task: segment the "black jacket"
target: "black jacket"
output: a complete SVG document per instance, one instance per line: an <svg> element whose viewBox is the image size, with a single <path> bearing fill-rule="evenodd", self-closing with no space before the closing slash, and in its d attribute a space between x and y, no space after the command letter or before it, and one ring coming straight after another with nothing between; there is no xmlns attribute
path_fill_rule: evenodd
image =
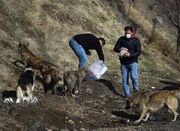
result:
<svg viewBox="0 0 180 131"><path fill-rule="evenodd" d="M104 56L103 52L102 47L97 37L92 34L88 34L89 33L85 34L79 34L73 37L73 39L83 47L87 55L90 54L90 51L88 51L93 49L96 50L96 51L98 55L99 59L104 61Z"/></svg>
<svg viewBox="0 0 180 131"><path fill-rule="evenodd" d="M130 53L130 57L124 57L120 58L121 65L122 64L126 64L124 65L130 64L136 62L138 62L138 56L140 55L141 51L141 44L139 39L135 37L133 38L131 38L129 39L124 36L122 37L120 37L115 45L114 50L114 51L118 53L120 52L120 48L123 47L127 48L129 53Z"/></svg>

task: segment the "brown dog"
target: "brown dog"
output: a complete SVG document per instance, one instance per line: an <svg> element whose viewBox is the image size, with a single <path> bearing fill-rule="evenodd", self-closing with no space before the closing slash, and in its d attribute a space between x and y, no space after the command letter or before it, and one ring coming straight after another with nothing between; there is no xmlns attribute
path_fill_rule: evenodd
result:
<svg viewBox="0 0 180 131"><path fill-rule="evenodd" d="M75 95L77 87L79 89L81 88L81 84L86 74L86 68L84 67L76 71L68 71L64 73L64 78L63 76L64 84L64 88L68 87L67 88L66 91L72 95L72 96Z"/></svg>
<svg viewBox="0 0 180 131"><path fill-rule="evenodd" d="M55 90L54 92L54 90L57 83L63 83L62 78L59 76L63 76L63 72L60 71L56 68L48 64L44 65L41 71L40 70L42 77L43 75L43 82L42 82L44 87L44 91L47 92L49 90L51 90L54 95Z"/></svg>
<svg viewBox="0 0 180 131"><path fill-rule="evenodd" d="M44 91L45 93L49 90L51 90L53 94L54 92L54 88L56 84L60 81L62 81L61 75L62 77L62 72L57 69L59 68L57 68L53 65L52 64L45 61L44 61L40 58L35 55L28 49L29 43L20 43L18 49L21 55L21 58L26 67L32 67L40 72L40 73L42 77L42 79L39 79L41 83L42 83L44 87Z"/></svg>
<svg viewBox="0 0 180 131"><path fill-rule="evenodd" d="M174 119L171 121L176 121L178 114L176 111L178 107L178 102L177 98L179 98L180 94L180 90L169 91L167 90L163 90L161 91L160 91L152 93L147 93L140 92L135 94L131 97L129 99L127 103L127 106L131 108L132 107L136 105L136 104L140 104L141 111L141 115L139 119L134 122L137 123L138 123L142 121L142 120L147 121L149 117L151 112L155 112L162 108L165 104L167 106L170 111L174 114ZM142 118L146 117L145 118L145 119Z"/></svg>

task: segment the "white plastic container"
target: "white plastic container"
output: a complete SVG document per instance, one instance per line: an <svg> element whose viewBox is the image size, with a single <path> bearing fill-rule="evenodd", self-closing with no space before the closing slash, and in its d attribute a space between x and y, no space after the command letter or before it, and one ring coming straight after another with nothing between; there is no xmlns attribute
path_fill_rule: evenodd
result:
<svg viewBox="0 0 180 131"><path fill-rule="evenodd" d="M87 73L85 78L87 79L94 80L100 79L103 74L107 71L107 67L106 66L102 60L97 60L96 62L92 63L88 69Z"/></svg>

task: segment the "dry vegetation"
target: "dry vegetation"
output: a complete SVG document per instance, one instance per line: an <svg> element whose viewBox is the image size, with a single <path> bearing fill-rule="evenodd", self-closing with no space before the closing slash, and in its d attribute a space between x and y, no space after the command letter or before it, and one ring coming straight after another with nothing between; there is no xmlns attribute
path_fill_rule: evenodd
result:
<svg viewBox="0 0 180 131"><path fill-rule="evenodd" d="M64 71L72 69L77 69L77 58L68 45L69 40L74 34L85 32L91 32L106 39L107 43L104 49L105 55L105 63L107 64L109 71L104 78L114 82L116 88L120 88L120 74L119 70L120 66L118 57L112 50L117 39L122 35L124 35L123 28L125 25L130 24L136 27L136 32L142 43L142 54L139 61L140 69L140 80L141 88L148 88L162 86L158 79L164 79L176 81L180 81L180 65L173 60L173 52L175 51L176 41L176 30L161 12L162 5L158 5L158 3L153 0L150 3L145 0L133 0L136 1L129 6L129 2L124 0L40 0L0 0L0 79L0 90L13 90L16 84L17 77L22 69L12 64L15 60L20 59L20 55L18 54L17 47L20 41L24 40L30 42L30 50L35 54L45 60L57 65L60 69ZM115 127L119 120L111 120L111 110L120 108L117 105L123 105L123 98L119 102L116 98L116 95L108 90L103 90L104 85L94 82L87 83L86 86L89 97L83 96L82 100L72 100L68 97L67 99L55 96L48 96L46 101L43 96L41 87L38 87L39 94L43 101L34 107L30 105L30 107L18 107L12 106L16 108L14 115L10 116L1 108L3 116L0 121L6 121L0 127L6 127L2 129L12 129L14 128L18 130L25 124L23 128L24 130L31 126L36 120L42 121L51 128L56 130L56 127L68 128L68 126L72 128L78 124L80 126L75 128L87 127L98 128L98 124L101 127ZM98 58L94 51L93 55L89 57L89 64ZM22 110L27 110L29 115L34 114L35 117L23 115L19 115ZM97 90L96 87L103 87L96 96L91 93ZM157 19L157 23L154 30L153 19ZM53 124L53 121L58 121L56 120L63 121L63 123L58 122ZM60 114L61 118L58 118L54 113ZM95 99L99 95L105 97ZM91 118L88 122L86 115ZM6 128L9 123L13 126ZM101 116L103 116L102 119L106 121L101 122ZM122 123L117 124L119 128ZM46 116L46 112L51 117ZM29 121L23 120L29 118ZM106 111L105 115L102 111ZM99 122L95 120L99 118ZM132 125L129 129L133 129ZM81 101L85 99L84 103ZM103 108L108 108L107 110Z"/></svg>

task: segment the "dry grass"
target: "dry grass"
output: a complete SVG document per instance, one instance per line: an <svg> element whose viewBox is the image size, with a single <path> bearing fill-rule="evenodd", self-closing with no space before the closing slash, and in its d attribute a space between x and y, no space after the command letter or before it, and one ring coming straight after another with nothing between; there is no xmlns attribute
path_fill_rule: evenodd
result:
<svg viewBox="0 0 180 131"><path fill-rule="evenodd" d="M105 61L107 65L109 70L114 70L119 71L120 64L117 56L112 50L117 40L120 36L124 35L123 27L127 24L130 24L124 19L118 20L119 11L115 8L106 2L101 0L93 1L76 0L76 2L72 0L65 1L53 0L42 0L24 1L18 2L20 1L1 1L0 4L1 15L0 24L0 44L7 43L6 46L2 46L0 55L2 60L13 61L20 58L17 52L18 41L25 40L30 43L30 50L35 54L45 60L55 64L65 71L65 70L76 69L78 64L78 59L68 45L70 38L75 34L87 32L91 32L98 36L105 38L107 43L104 48L105 56ZM161 53L158 53L157 58L149 63L148 56L142 55L140 61L140 69L144 69L151 68L151 69L163 71L163 69L169 69L175 72L171 65L167 62L161 57ZM131 12L129 17L132 21L138 25L141 30L141 33L145 32L146 38L150 36L152 28L152 23L146 19L145 15L143 15L134 8L131 8ZM155 31L157 41L156 41L150 45L150 48L155 48L155 50L160 50L166 52L163 54L168 54L167 46L163 46L167 44L166 39L164 39L164 33L161 34L157 31ZM149 48L148 46L143 46L146 44L144 40L141 35L139 35L141 40L142 40L143 50L149 54L153 59L157 52L148 52ZM93 54L89 59L88 64L89 64L96 60L97 56L94 51ZM10 64L7 65L4 61L2 64L11 70L14 70ZM0 73L0 75L6 79L5 75L6 69L3 68L4 71ZM126 12L129 6L125 6ZM12 54L9 56L3 54L7 54ZM6 49L7 53L3 50Z"/></svg>

